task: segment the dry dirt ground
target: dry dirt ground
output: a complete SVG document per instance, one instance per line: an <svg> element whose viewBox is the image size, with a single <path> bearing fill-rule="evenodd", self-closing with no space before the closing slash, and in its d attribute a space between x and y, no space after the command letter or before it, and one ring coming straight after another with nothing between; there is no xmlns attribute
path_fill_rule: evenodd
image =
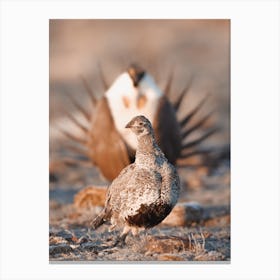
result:
<svg viewBox="0 0 280 280"><path fill-rule="evenodd" d="M147 21L77 20L73 21L59 20L50 20L50 179L49 202L49 258L51 262L72 261L221 261L230 261L230 135L229 131L230 67L230 35L229 20L164 20ZM90 223L94 217L100 210L102 206L92 206L88 208L81 208L73 204L75 195L86 187L91 185L107 187L108 183L100 175L97 169L83 160L82 155L70 154L66 147L66 140L54 129L58 123L71 128L65 119L64 110L76 114L68 99L69 95L75 96L84 107L88 108L88 99L79 78L80 73L86 77L99 96L103 92L97 66L100 61L109 83L131 62L137 62L144 66L155 76L161 87L165 85L170 69L174 69L175 74L172 99L184 87L190 76L194 75L194 81L188 96L181 109L182 114L190 110L206 93L210 93L211 97L202 111L208 112L214 110L216 114L209 125L219 125L220 132L208 139L203 145L215 148L220 156L211 166L196 168L186 167L178 169L182 185L180 205L190 202L198 203L199 211L194 219L186 212L181 223L171 216L161 224L154 228L142 233L137 237L128 236L126 246L112 246L119 232L108 232L108 225L104 225L95 231L91 230Z"/></svg>

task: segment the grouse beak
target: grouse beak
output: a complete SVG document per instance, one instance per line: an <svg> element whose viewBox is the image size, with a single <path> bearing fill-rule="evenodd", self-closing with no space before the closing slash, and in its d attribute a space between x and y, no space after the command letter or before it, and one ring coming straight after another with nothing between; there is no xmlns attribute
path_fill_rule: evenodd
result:
<svg viewBox="0 0 280 280"><path fill-rule="evenodd" d="M124 127L127 128L132 128L133 126L133 122L131 121Z"/></svg>

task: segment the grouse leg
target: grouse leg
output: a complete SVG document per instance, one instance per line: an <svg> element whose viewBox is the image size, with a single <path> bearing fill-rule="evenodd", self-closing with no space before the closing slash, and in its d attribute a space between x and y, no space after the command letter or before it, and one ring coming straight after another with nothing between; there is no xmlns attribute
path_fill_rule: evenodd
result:
<svg viewBox="0 0 280 280"><path fill-rule="evenodd" d="M127 236L130 231L130 228L129 227L125 227L122 233L116 240L113 246L115 247L116 246L123 247L125 245L125 241Z"/></svg>

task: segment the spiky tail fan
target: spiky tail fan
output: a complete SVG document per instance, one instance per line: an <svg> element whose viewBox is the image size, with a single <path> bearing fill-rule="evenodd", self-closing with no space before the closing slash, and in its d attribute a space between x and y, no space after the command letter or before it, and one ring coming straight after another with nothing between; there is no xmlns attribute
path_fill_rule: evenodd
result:
<svg viewBox="0 0 280 280"><path fill-rule="evenodd" d="M94 229L96 229L102 225L105 221L106 214L104 210L91 222L91 227Z"/></svg>

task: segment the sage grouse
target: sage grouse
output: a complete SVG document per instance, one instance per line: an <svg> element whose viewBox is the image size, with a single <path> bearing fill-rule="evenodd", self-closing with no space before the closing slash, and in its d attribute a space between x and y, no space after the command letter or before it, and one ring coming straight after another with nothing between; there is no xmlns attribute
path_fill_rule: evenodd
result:
<svg viewBox="0 0 280 280"><path fill-rule="evenodd" d="M149 120L143 116L136 116L125 127L130 129L137 137L137 145L135 162L124 168L118 176L112 183L107 190L105 206L102 212L95 219L92 224L95 229L101 225L106 221L110 221L113 229L116 226L124 228L120 238L124 240L127 234L131 231L134 236L137 233L139 228L150 228L160 223L171 211L178 199L180 190L180 184L178 175L174 166L170 164L156 143L153 129Z"/></svg>
<svg viewBox="0 0 280 280"><path fill-rule="evenodd" d="M143 115L147 117L151 122L155 130L155 137L160 147L171 164L183 165L186 158L193 157L197 155L205 156L209 152L196 146L215 132L215 128L208 129L198 137L188 142L184 141L194 132L199 130L206 122L212 114L208 114L191 125L188 124L204 103L204 99L179 121L175 113L178 112L182 101L190 86L190 83L179 93L178 98L173 104L169 101L171 82L171 77L163 91L158 87L152 76L137 65L131 65L127 70L119 76L109 88L102 73L101 75L106 90L104 95L98 100L85 80L83 79L84 84L93 104L94 108L91 115L74 100L73 103L82 114L88 122L87 126L80 123L73 116L66 112L71 121L80 128L82 137L78 137L72 132L61 129L62 133L78 145L67 145L73 150L78 151L88 157L93 164L97 166L105 178L111 181L119 174L122 169L134 161L137 142L136 136L128 132L124 127L134 116Z"/></svg>

